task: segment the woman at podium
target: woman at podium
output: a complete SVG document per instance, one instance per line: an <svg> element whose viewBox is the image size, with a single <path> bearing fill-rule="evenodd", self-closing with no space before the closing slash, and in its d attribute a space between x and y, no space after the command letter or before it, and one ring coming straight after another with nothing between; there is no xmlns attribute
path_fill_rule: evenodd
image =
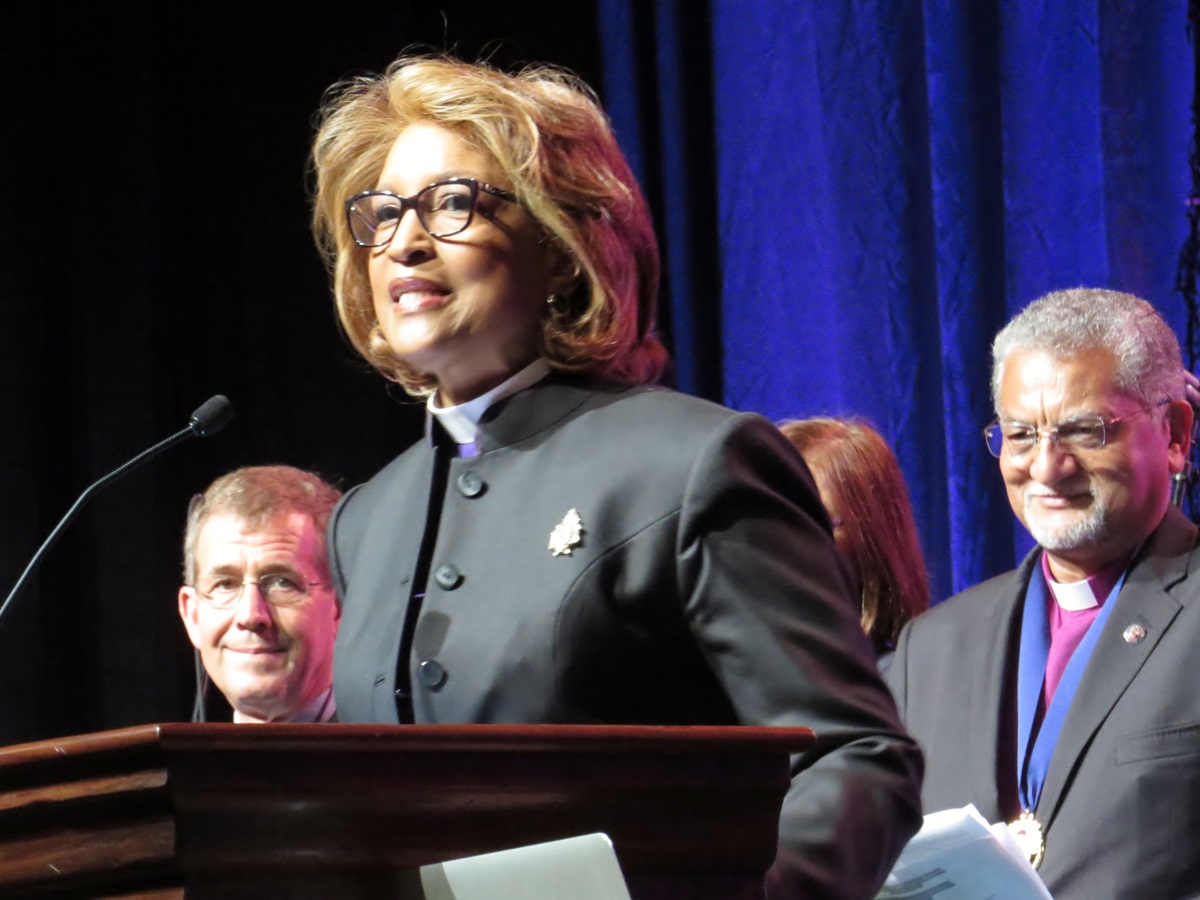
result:
<svg viewBox="0 0 1200 900"><path fill-rule="evenodd" d="M324 107L313 150L316 178L314 230L330 268L339 319L353 347L379 372L428 405L426 435L365 484L349 491L331 520L329 550L342 613L335 655L335 695L344 722L494 723L737 724L814 727L817 747L799 759L782 817L780 854L769 878L770 896L870 897L919 821L920 754L903 732L859 624L857 605L811 478L796 452L769 421L654 386L668 360L654 329L660 262L648 209L604 114L588 87L563 71L536 67L511 76L488 66L441 58L401 58L382 75L339 85ZM772 227L767 203L760 227Z"/></svg>

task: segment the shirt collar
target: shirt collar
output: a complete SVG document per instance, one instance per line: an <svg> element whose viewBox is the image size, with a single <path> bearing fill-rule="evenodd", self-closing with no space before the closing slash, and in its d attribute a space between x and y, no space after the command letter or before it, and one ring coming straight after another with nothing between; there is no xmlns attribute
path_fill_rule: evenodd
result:
<svg viewBox="0 0 1200 900"><path fill-rule="evenodd" d="M1068 611L1080 611L1097 607L1103 603L1128 566L1128 558L1107 566L1082 581L1066 583L1057 582L1051 574L1047 555L1042 553L1042 571L1052 596L1061 609Z"/></svg>
<svg viewBox="0 0 1200 900"><path fill-rule="evenodd" d="M439 407L436 403L436 394L431 396L427 403L427 411L439 423L454 442L460 445L473 445L477 438L479 422L488 409L497 402L532 386L550 374L552 368L544 358L538 358L496 387L482 395L457 406Z"/></svg>
<svg viewBox="0 0 1200 900"><path fill-rule="evenodd" d="M277 723L308 723L325 722L332 718L336 712L336 707L332 685L299 709L292 715L284 719L272 720ZM233 723L259 722L259 720L249 719L235 709L233 713Z"/></svg>

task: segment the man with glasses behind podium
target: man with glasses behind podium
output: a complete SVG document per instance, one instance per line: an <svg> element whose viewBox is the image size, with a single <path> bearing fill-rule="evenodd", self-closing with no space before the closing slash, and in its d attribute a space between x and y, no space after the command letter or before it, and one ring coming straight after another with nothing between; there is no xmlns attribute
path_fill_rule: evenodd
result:
<svg viewBox="0 0 1200 900"><path fill-rule="evenodd" d="M1200 564L1196 528L1170 501L1172 476L1183 471L1194 413L1186 401L1178 338L1151 305L1133 296L1106 290L1078 289L1053 293L1031 304L995 339L992 388L997 420L984 431L989 451L997 458L1013 512L1039 544L1018 569L971 588L905 627L887 677L907 726L927 754L923 806L928 813L972 803L991 821L1005 820L1056 900L1196 897L1200 889L1200 693L1193 684L1200 627Z"/></svg>
<svg viewBox="0 0 1200 900"><path fill-rule="evenodd" d="M216 480L190 507L185 538L184 584L178 592L179 613L208 675L232 705L235 722L322 722L332 720L336 710L332 689L332 659L340 612L329 574L325 540L326 526L341 493L313 474L283 465L240 468Z"/></svg>

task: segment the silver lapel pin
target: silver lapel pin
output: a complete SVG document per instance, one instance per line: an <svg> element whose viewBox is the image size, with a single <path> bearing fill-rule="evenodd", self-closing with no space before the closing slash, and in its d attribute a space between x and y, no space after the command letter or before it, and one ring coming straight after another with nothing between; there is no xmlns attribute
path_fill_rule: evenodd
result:
<svg viewBox="0 0 1200 900"><path fill-rule="evenodd" d="M1128 626L1124 631L1122 636L1125 642L1132 644L1138 644L1146 637L1147 632L1144 626L1135 623Z"/></svg>
<svg viewBox="0 0 1200 900"><path fill-rule="evenodd" d="M554 556L571 554L572 548L580 545L583 530L581 518L575 508L571 508L564 516L561 522L556 525L550 535L548 548Z"/></svg>

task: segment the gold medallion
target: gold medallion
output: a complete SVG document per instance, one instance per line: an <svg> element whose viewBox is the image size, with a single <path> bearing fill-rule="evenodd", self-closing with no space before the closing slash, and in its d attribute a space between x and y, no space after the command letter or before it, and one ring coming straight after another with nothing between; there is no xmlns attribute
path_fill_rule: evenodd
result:
<svg viewBox="0 0 1200 900"><path fill-rule="evenodd" d="M1044 843L1042 826L1033 813L1027 810L1023 810L1018 818L1006 826L1020 849L1024 853L1035 870L1040 866L1044 853Z"/></svg>
<svg viewBox="0 0 1200 900"><path fill-rule="evenodd" d="M572 548L581 544L581 537L583 530L581 519L576 509L572 507L565 515L560 523L556 525L551 534L549 540L548 548L554 556L565 555L570 555Z"/></svg>

